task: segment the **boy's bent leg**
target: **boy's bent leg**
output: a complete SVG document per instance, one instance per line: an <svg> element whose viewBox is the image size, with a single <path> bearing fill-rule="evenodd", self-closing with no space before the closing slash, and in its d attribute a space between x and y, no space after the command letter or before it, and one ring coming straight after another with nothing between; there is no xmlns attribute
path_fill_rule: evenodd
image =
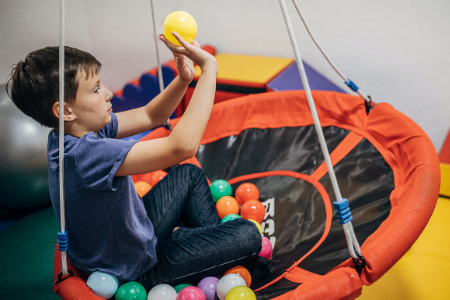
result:
<svg viewBox="0 0 450 300"><path fill-rule="evenodd" d="M158 243L157 250L158 261L156 265L137 279L148 291L157 284L164 283L172 285L172 286L182 282L188 282L192 284L196 284L202 279L208 276L221 276L229 269L238 265L245 265L249 263L254 265L261 250L261 236L256 226L252 223L243 219L237 219L224 223L206 227L204 231L189 236L189 237L163 241Z"/></svg>
<svg viewBox="0 0 450 300"><path fill-rule="evenodd" d="M173 170L156 185L142 199L149 218L152 221L156 235L159 240L164 240L169 238L174 228L180 219L183 213L187 215L189 222L195 227L203 227L213 225L220 223L216 208L205 175L201 169L194 165L186 164L177 167Z"/></svg>

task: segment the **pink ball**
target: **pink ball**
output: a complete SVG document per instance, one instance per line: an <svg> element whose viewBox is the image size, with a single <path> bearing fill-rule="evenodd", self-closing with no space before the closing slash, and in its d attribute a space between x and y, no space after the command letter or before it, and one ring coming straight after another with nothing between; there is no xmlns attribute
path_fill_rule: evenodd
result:
<svg viewBox="0 0 450 300"><path fill-rule="evenodd" d="M259 255L259 256L266 257L264 258L270 259L270 258L272 254L273 248L272 250L272 245L268 238L262 236L262 249Z"/></svg>
<svg viewBox="0 0 450 300"><path fill-rule="evenodd" d="M178 294L175 300L206 300L206 297L202 290L196 287L192 286L190 286L183 288Z"/></svg>

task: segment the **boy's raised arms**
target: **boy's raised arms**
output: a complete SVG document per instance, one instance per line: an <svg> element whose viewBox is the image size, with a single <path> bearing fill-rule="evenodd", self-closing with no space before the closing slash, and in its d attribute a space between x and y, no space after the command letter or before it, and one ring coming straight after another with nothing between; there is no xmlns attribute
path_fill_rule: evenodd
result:
<svg viewBox="0 0 450 300"><path fill-rule="evenodd" d="M173 52L177 67L178 75L167 87L163 92L158 95L146 105L142 107L122 112L116 113L118 121L118 131L116 138L121 138L126 137L140 133L164 124L179 104L189 84L193 79L195 72L194 66L191 60L183 55Z"/></svg>
<svg viewBox="0 0 450 300"><path fill-rule="evenodd" d="M136 143L130 150L123 163L114 176L122 176L146 173L172 166L189 158L195 155L197 151L209 118L213 104L216 86L217 62L214 56L201 49L195 40L192 46L182 39L179 35L174 32L174 34L183 47L178 47L167 41L162 35L160 38L172 52L185 56L193 61L201 68L202 72L195 89L189 105L176 126L168 137L154 140Z"/></svg>

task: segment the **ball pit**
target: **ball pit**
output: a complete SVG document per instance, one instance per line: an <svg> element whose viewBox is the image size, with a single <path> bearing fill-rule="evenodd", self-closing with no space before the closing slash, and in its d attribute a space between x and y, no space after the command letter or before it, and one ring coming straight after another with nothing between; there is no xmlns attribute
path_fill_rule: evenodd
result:
<svg viewBox="0 0 450 300"><path fill-rule="evenodd" d="M147 300L147 294L145 289L141 284L137 282L132 281L124 284L120 286L115 295L115 300Z"/></svg>
<svg viewBox="0 0 450 300"><path fill-rule="evenodd" d="M171 42L176 45L181 46L177 39L173 36L172 32L175 31L187 42L190 43L195 39L197 32L197 25L195 19L189 13L182 11L176 11L169 14L165 19L163 23L163 27L164 37Z"/></svg>
<svg viewBox="0 0 450 300"><path fill-rule="evenodd" d="M236 190L235 195L236 199L240 205L242 205L246 202L250 200L258 200L259 198L259 191L257 187L254 184L250 183L242 183Z"/></svg>
<svg viewBox="0 0 450 300"><path fill-rule="evenodd" d="M175 300L177 296L177 293L173 287L167 284L159 284L151 289L147 297L147 300Z"/></svg>
<svg viewBox="0 0 450 300"><path fill-rule="evenodd" d="M245 219L251 219L256 221L259 223L263 221L266 213L265 208L258 200L249 200L242 205L241 210L241 217Z"/></svg>
<svg viewBox="0 0 450 300"><path fill-rule="evenodd" d="M232 214L238 214L239 212L239 205L237 201L233 197L229 196L224 196L217 201L216 206L217 211L220 218L222 219L226 216Z"/></svg>
<svg viewBox="0 0 450 300"><path fill-rule="evenodd" d="M224 300L228 292L233 288L239 286L247 286L245 280L240 276L236 274L227 274L222 277L219 281L217 285L217 292L216 290L217 295L220 300Z"/></svg>
<svg viewBox="0 0 450 300"><path fill-rule="evenodd" d="M250 273L245 267L241 266L237 266L227 271L224 275L231 274L236 274L240 276L245 280L247 287L250 287L252 280Z"/></svg>
<svg viewBox="0 0 450 300"><path fill-rule="evenodd" d="M141 198L150 191L151 187L151 185L144 181L139 181L135 183L134 184L136 191Z"/></svg>
<svg viewBox="0 0 450 300"><path fill-rule="evenodd" d="M225 196L230 196L232 195L232 191L231 187L226 180L219 179L212 182L210 189L214 202L216 202L221 198Z"/></svg>

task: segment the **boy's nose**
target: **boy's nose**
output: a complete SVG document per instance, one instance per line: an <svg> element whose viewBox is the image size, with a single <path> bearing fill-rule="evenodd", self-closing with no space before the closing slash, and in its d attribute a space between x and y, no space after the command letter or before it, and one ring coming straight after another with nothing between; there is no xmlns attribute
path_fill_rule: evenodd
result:
<svg viewBox="0 0 450 300"><path fill-rule="evenodd" d="M106 101L108 102L112 100L113 96L113 93L107 89Z"/></svg>

